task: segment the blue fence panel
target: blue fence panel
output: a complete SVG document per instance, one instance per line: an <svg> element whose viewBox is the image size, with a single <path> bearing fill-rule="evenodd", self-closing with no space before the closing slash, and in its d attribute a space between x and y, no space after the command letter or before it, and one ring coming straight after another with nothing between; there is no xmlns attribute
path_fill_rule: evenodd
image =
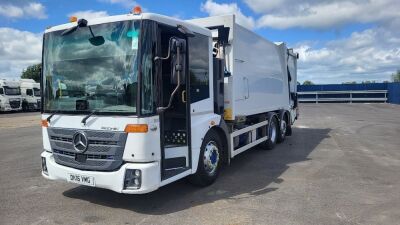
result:
<svg viewBox="0 0 400 225"><path fill-rule="evenodd" d="M298 85L298 91L300 92L313 91L337 91L358 90L387 90L388 88L388 83L374 83L370 84L337 84L317 85Z"/></svg>
<svg viewBox="0 0 400 225"><path fill-rule="evenodd" d="M325 91L347 91L352 90L356 91L359 90L388 90L387 98L388 96L388 102L395 104L400 104L400 83L373 83L371 84L338 84L316 85L298 85L298 91L301 92ZM368 96L364 94L355 94L352 96L356 98L363 97L383 97L382 94L368 94ZM305 95L301 98L313 98L316 96L310 95ZM334 96L335 97L346 97L338 94ZM325 97L333 97L329 95L325 95Z"/></svg>
<svg viewBox="0 0 400 225"><path fill-rule="evenodd" d="M394 104L400 104L400 83L389 83L388 86L388 102Z"/></svg>

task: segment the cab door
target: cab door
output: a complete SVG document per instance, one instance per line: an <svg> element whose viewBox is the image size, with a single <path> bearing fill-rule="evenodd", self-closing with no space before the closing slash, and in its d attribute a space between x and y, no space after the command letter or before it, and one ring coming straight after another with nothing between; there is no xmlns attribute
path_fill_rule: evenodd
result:
<svg viewBox="0 0 400 225"><path fill-rule="evenodd" d="M159 70L158 76L159 90L159 103L158 112L160 116L161 164L161 179L165 180L187 171L191 169L190 139L190 109L189 94L187 90L189 90L190 76L188 76L188 69L187 56L188 48L186 43L183 47L179 55L180 59L178 59L178 54L173 43L174 40L180 40L186 42L187 38L174 27L163 25L159 25L159 29L158 34L159 38L158 42L159 46L158 51L159 58L155 62ZM176 69L179 64L182 68L178 83Z"/></svg>

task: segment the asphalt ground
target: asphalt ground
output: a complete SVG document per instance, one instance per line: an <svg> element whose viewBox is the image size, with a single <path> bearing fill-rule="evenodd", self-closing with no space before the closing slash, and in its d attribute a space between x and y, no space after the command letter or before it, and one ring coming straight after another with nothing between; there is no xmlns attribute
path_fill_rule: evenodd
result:
<svg viewBox="0 0 400 225"><path fill-rule="evenodd" d="M152 193L144 195L128 195L118 194L111 191L46 180L40 175L40 154L42 150L41 130L38 113L0 115L0 224L230 224L302 224L306 225L319 224L327 225L332 224L400 224L400 106L384 104L302 104L301 115L293 131L293 136L289 137L272 151L265 151L255 148L236 157L230 166L224 168L216 183L206 188L193 187L183 180L166 186Z"/></svg>

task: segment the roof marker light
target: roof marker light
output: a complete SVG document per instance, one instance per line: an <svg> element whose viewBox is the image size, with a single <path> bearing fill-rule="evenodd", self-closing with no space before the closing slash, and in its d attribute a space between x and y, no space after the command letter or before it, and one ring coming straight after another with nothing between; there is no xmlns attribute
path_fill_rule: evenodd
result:
<svg viewBox="0 0 400 225"><path fill-rule="evenodd" d="M71 16L69 19L69 20L72 24L73 22L77 22L78 18L75 16Z"/></svg>
<svg viewBox="0 0 400 225"><path fill-rule="evenodd" d="M140 6L135 6L132 11L133 14L136 15L140 15L142 12L142 10Z"/></svg>

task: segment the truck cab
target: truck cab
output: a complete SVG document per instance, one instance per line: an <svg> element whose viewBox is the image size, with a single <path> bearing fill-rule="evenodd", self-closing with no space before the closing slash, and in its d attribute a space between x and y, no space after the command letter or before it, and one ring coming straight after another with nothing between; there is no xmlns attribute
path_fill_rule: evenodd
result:
<svg viewBox="0 0 400 225"><path fill-rule="evenodd" d="M21 93L22 99L22 110L25 111L36 111L40 110L41 103L40 90L40 83L36 83L34 80L30 79L21 79L20 82Z"/></svg>
<svg viewBox="0 0 400 225"><path fill-rule="evenodd" d="M82 20L48 29L44 35L44 47L42 85L43 100L42 117L44 121L43 134L44 152L42 156L47 163L48 171L43 173L46 178L67 180L73 182L86 178L89 184L125 193L145 193L156 189L161 186L193 173L192 165L197 165L198 157L193 157L193 149L199 149L205 133L212 124L219 124L221 116L214 114L214 107L212 97L212 45L211 32L207 29L160 15L144 13L139 15L130 14L86 21Z"/></svg>
<svg viewBox="0 0 400 225"><path fill-rule="evenodd" d="M22 108L21 101L22 103L21 97L21 93L20 89L19 82L15 81L9 81L2 79L0 81L0 111L4 112L11 111L20 111Z"/></svg>

